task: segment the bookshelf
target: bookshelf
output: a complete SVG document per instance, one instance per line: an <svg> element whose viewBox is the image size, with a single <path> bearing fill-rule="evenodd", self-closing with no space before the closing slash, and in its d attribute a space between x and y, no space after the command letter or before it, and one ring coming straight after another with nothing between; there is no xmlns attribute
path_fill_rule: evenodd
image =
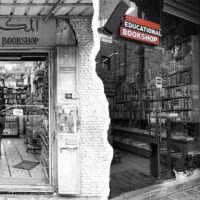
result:
<svg viewBox="0 0 200 200"><path fill-rule="evenodd" d="M170 49L166 49L158 47L154 48L144 47L144 65L142 66L139 62L131 60L130 65L131 71L126 71L126 83L120 87L118 87L118 93L116 93L114 109L121 113L120 117L115 115L114 119L126 120L129 116L125 109L127 103L130 99L130 97L137 93L137 103L140 99L139 95L141 92L141 98L142 102L141 106L143 111L143 120L149 123L147 128L145 123L141 126L125 128L124 124L117 123L113 126L111 131L114 138L114 147L123 149L149 157L149 143L151 142L155 143L155 135L156 131L155 122L156 109L158 108L160 112L161 132L161 136L162 144L161 149L166 149L166 139L167 131L165 126L165 122L169 114L176 114L176 117L171 119L173 150L175 153L180 152L199 151L199 108L200 104L199 99L199 86L200 82L199 73L199 39L196 35L183 39L182 42L171 46ZM155 77L162 77L163 81L163 88L158 91L155 87ZM136 75L140 73L138 77L142 80L142 86L141 89ZM127 70L129 70L129 62L127 62ZM139 72L139 67L144 67L140 70ZM134 62L133 66L131 62ZM135 80L133 75L135 75Z"/></svg>
<svg viewBox="0 0 200 200"><path fill-rule="evenodd" d="M137 104L139 103L139 59L138 52L139 46L135 44L131 44L127 43L123 48L120 55L119 56L120 60L122 63L114 67L114 78L118 80L118 84L116 88L116 93L113 99L113 107L112 105L113 110L113 114L111 117L113 123L116 124L126 125L130 124L129 119L131 118L131 114L128 108L129 108L130 103ZM121 76L119 77L119 71L123 72L124 73L120 73Z"/></svg>
<svg viewBox="0 0 200 200"><path fill-rule="evenodd" d="M101 74L104 85L106 95L109 100L109 105L111 121L111 131L113 138L113 146L137 153L148 157L150 149L149 143L156 143L155 135L156 131L155 122L156 110L158 107L160 116L161 128L161 138L162 142L161 149L163 153L166 148L166 140L167 130L165 126L165 122L169 115L176 114L175 118L171 119L172 137L174 145L172 150L175 152L187 152L195 150L200 150L199 145L199 117L200 108L199 95L200 73L199 64L200 62L199 57L200 53L199 48L199 40L198 36L191 36L180 40L176 43L171 44L167 47L152 47L142 46L134 43L122 42L114 47L115 52L108 52L116 54L110 59L109 66L109 70ZM130 102L138 105L141 110L135 116L137 119L137 123L130 123L130 116L131 112L127 108ZM162 83L163 87L158 91L155 87L155 81L156 77L162 77Z"/></svg>
<svg viewBox="0 0 200 200"><path fill-rule="evenodd" d="M146 98L144 98L144 106L146 110L146 115L149 112L154 112L156 109L156 105L163 112L171 113L175 113L179 116L175 119L179 121L190 122L197 122L199 119L199 81L199 59L198 36L192 36L187 38L177 45L171 46L171 49L166 50L165 54L164 65L159 66L156 71L158 72L155 74L153 74L151 69L151 65L145 66L146 74L148 73L145 84L147 84L147 88L144 91ZM158 94L156 88L151 85L152 79L156 76L159 76L163 78L163 87Z"/></svg>
<svg viewBox="0 0 200 200"><path fill-rule="evenodd" d="M32 88L27 87L26 110L26 139L25 139L27 146L27 151L32 150L35 154L38 150L40 153L40 161L45 171L47 176L49 172L49 81L48 62L34 62L34 76L28 78L30 83L32 78Z"/></svg>
<svg viewBox="0 0 200 200"><path fill-rule="evenodd" d="M5 104L6 106L15 105L23 105L25 104L26 94L24 88L10 88L4 87L4 94Z"/></svg>
<svg viewBox="0 0 200 200"><path fill-rule="evenodd" d="M6 116L5 129L4 127L3 135L4 137L11 136L19 136L19 120L18 116Z"/></svg>
<svg viewBox="0 0 200 200"><path fill-rule="evenodd" d="M23 109L23 105L25 105L26 94L24 88L22 74L13 75L11 74L1 74L0 85L0 98L1 110L5 109L6 116L5 117L5 127L2 134L4 138L5 137L19 136L19 132L20 126L19 121L19 117L14 115L14 110L15 108L19 109ZM11 78L13 78L13 80L11 83Z"/></svg>

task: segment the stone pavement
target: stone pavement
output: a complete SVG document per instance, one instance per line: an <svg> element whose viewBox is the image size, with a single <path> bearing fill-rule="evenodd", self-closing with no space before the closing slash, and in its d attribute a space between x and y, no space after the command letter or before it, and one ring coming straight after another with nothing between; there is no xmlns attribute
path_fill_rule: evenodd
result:
<svg viewBox="0 0 200 200"><path fill-rule="evenodd" d="M182 183L177 183L177 182L173 180L165 182L155 185L151 186L141 189L123 194L118 197L111 199L114 200L200 200L200 178L198 178Z"/></svg>
<svg viewBox="0 0 200 200"><path fill-rule="evenodd" d="M200 178L198 178L182 183L177 183L176 181L172 180L144 188L136 190L131 192L125 193L116 198L112 198L112 200L200 200ZM0 200L66 200L106 200L106 198L96 197L65 197L53 195L48 195L50 194L44 195L35 194L31 193L33 194L0 194Z"/></svg>
<svg viewBox="0 0 200 200"><path fill-rule="evenodd" d="M200 200L200 185L195 187L194 187L181 192L176 193L178 194L171 195L157 199L160 200Z"/></svg>

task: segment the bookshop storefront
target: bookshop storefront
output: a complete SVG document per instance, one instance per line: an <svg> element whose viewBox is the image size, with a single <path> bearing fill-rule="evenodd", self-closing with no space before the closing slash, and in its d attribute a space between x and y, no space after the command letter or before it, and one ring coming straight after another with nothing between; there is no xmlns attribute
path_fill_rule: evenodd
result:
<svg viewBox="0 0 200 200"><path fill-rule="evenodd" d="M0 113L1 133L0 142L1 146L0 171L0 190L3 194L5 192L18 193L29 192L46 194L73 195L97 199L101 197L103 193L108 190L108 179L99 174L104 174L108 177L108 168L105 167L109 161L107 152L104 156L105 148L105 144L102 139L104 130L101 128L109 123L107 118L99 123L99 119L106 115L106 102L102 101L104 97L103 91L100 90L100 83L93 79L91 75L92 74L90 56L93 44L93 38L91 24L91 18L71 18L67 20L51 17L46 22L40 17L11 17L13 18L1 17L0 22L0 96L1 106ZM89 106L99 101L99 98L102 102L97 104L104 109ZM95 126L95 132L91 139L92 134ZM102 167L97 169L97 165ZM96 97L91 98L91 95Z"/></svg>
<svg viewBox="0 0 200 200"><path fill-rule="evenodd" d="M10 187L6 190L14 192L13 184L18 186L22 192L26 190L34 190L36 186L38 191L47 192L53 192L56 183L58 189L57 193L70 193L63 179L66 179L65 170L68 166L69 174L71 166L61 162L67 158L65 153L63 153L64 149L70 149L71 145L76 146L77 128L76 124L77 116L77 97L76 82L77 78L71 79L76 76L76 47L60 47L56 43L56 38L57 30L55 18L51 18L45 23L39 18L1 18L1 47L0 51L1 79L1 119L4 120L4 128L1 134L1 180L0 190L5 192L5 185ZM62 143L63 140L67 140L66 134L72 135L71 139L73 144ZM78 150L74 151L74 163L78 163ZM78 168L76 168L74 176L78 177ZM79 185L77 180L71 188ZM79 189L78 186L77 190L71 191L73 193L78 193ZM65 83L61 76L67 79ZM68 83L67 89L63 86Z"/></svg>
<svg viewBox="0 0 200 200"><path fill-rule="evenodd" d="M111 197L116 197L123 193L151 185L170 179L175 179L176 171L183 170L183 162L189 167L199 168L198 164L194 160L198 159L200 151L199 134L199 124L200 104L199 100L200 72L199 68L200 64L199 20L190 20L187 16L187 9L184 18L179 14L178 7L176 15L166 5L168 1L164 1L162 6L159 4L163 1L130 1L129 4L121 1L117 5L113 6L113 11L109 13L103 12L103 6L107 5L102 3L102 12L99 20L106 21L99 30L101 37L101 48L96 58L97 72L104 84L105 93L109 102L109 108L111 120L110 130L108 133L109 141L113 147L114 151L113 161L111 167ZM195 162L193 166L188 166L189 161L190 159ZM117 26L111 26L114 21ZM131 184L134 179L135 184ZM131 8L132 12L128 12Z"/></svg>

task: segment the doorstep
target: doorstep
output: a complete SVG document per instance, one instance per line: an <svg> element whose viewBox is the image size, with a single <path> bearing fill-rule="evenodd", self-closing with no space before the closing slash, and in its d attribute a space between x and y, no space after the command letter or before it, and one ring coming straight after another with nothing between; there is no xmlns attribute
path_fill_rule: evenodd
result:
<svg viewBox="0 0 200 200"><path fill-rule="evenodd" d="M28 185L13 185L15 184L11 185L4 185L0 184L0 195L3 194L10 193L14 194L12 193L38 193L53 194L54 191L52 186L48 185L49 186L44 186ZM1 197L0 199L1 200Z"/></svg>
<svg viewBox="0 0 200 200"><path fill-rule="evenodd" d="M0 200L102 200L102 198L100 197L80 197L82 196L77 197L73 197L67 196L69 197L63 196L63 197L55 195L39 195L23 194L0 194Z"/></svg>
<svg viewBox="0 0 200 200"><path fill-rule="evenodd" d="M156 200L160 198L165 197L170 195L175 194L180 192L194 187L200 185L200 177L183 183L177 183L174 179L165 181L163 183L159 184L157 184L140 189L130 192L125 193L117 197L111 199L114 200Z"/></svg>

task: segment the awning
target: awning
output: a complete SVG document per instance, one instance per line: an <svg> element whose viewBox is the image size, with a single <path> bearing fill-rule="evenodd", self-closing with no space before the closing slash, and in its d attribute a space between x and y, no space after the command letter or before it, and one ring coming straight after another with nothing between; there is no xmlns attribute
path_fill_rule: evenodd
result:
<svg viewBox="0 0 200 200"><path fill-rule="evenodd" d="M1 0L0 3L0 16L11 17L21 17L25 16L38 17L43 17L44 21L47 21L50 16L68 18L81 17L85 18L86 17L91 17L93 14L93 7L92 0Z"/></svg>
<svg viewBox="0 0 200 200"><path fill-rule="evenodd" d="M200 1L198 0L163 0L163 11L170 14L178 17L189 21L194 23L200 25Z"/></svg>

